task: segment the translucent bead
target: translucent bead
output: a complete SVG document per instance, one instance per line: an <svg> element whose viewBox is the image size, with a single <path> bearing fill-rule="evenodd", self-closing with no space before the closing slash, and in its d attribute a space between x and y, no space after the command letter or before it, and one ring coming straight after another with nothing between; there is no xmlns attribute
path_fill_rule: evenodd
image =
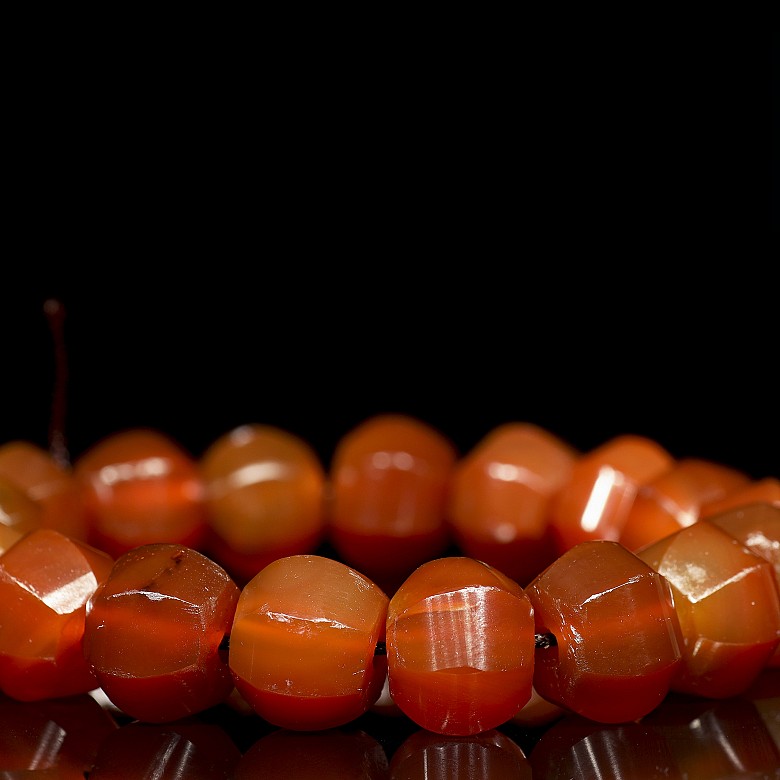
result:
<svg viewBox="0 0 780 780"><path fill-rule="evenodd" d="M555 495L550 508L550 522L559 554L584 541L595 540L618 541L622 530L640 487L654 480L674 465L674 458L656 442L640 436L624 435L613 439L584 455L574 464L569 482Z"/></svg>
<svg viewBox="0 0 780 780"><path fill-rule="evenodd" d="M750 483L749 477L736 469L701 459L683 459L672 468L645 485L641 487L629 511L619 539L620 543L631 550L637 550L697 521L703 505L718 500Z"/></svg>
<svg viewBox="0 0 780 780"><path fill-rule="evenodd" d="M556 549L548 521L549 505L552 498L568 481L578 453L566 443L535 425L524 423L508 423L493 430L470 452L457 463L452 475L448 515L455 540L464 554L490 564L521 584L526 584L555 559Z"/></svg>
<svg viewBox="0 0 780 780"><path fill-rule="evenodd" d="M229 660L236 686L243 697L261 717L278 726L294 730L315 730L331 728L350 722L365 712L381 693L386 670L385 657L374 655L378 643L384 639L388 597L374 583L341 562L316 555L297 555L277 560L267 566L245 585L239 601L231 634Z"/></svg>
<svg viewBox="0 0 780 780"><path fill-rule="evenodd" d="M445 517L448 484L457 453L451 442L429 425L404 415L378 415L367 420L343 437L335 448L330 471L331 494L329 537L340 558L389 589L387 582L401 580L420 564L443 553L449 540Z"/></svg>
<svg viewBox="0 0 780 780"><path fill-rule="evenodd" d="M290 433L271 426L246 425L235 429L213 443L200 459L200 468L204 483L209 525L215 536L209 545L214 557L241 581L247 581L271 561L285 556L312 552L324 536L325 473L316 453L305 441Z"/></svg>
<svg viewBox="0 0 780 780"><path fill-rule="evenodd" d="M0 557L0 689L18 700L31 701L88 692L99 685L81 653L87 603L100 584L108 577L113 561L108 555L50 529L38 529L27 534Z"/></svg>
<svg viewBox="0 0 780 780"><path fill-rule="evenodd" d="M41 509L36 503L32 501L22 489L14 484L0 477L0 526L14 530L21 535L37 528L41 527Z"/></svg>
<svg viewBox="0 0 780 780"><path fill-rule="evenodd" d="M87 540L87 525L83 510L80 489L71 469L60 465L47 450L25 441L13 441L0 446L0 477L18 486L40 509L40 527L54 529L69 537L82 541Z"/></svg>
<svg viewBox="0 0 780 780"><path fill-rule="evenodd" d="M780 641L780 599L772 565L765 559L754 554L736 539L709 522L697 522L637 552L638 556L668 581L674 592L674 601L684 639L683 662L672 684L674 690L715 698L723 698L739 694L747 688L766 665Z"/></svg>
<svg viewBox="0 0 780 780"><path fill-rule="evenodd" d="M529 585L526 591L533 606L537 633L554 635L557 644L537 649L534 686L542 697L566 709L595 721L614 723L636 720L651 711L667 694L674 675L680 665L682 639L669 585L655 570L617 543L606 541L583 542L569 550Z"/></svg>
<svg viewBox="0 0 780 780"><path fill-rule="evenodd" d="M530 699L533 673L534 628L531 604L519 585L488 565L465 557L440 558L422 565L404 582L390 601L387 624L387 650L390 695L397 706L420 727L439 733L454 735L470 735L494 728L509 720Z"/></svg>
<svg viewBox="0 0 780 780"><path fill-rule="evenodd" d="M734 508L745 506L756 503L767 503L780 507L780 480L773 477L768 477L751 483L744 487L731 492L721 499L709 502L702 506L700 517L707 518Z"/></svg>
<svg viewBox="0 0 780 780"><path fill-rule="evenodd" d="M84 654L105 694L115 706L132 717L148 722L167 722L199 712L224 700L232 689L232 678L219 648L231 624L239 595L238 588L221 567L200 553L180 545L154 544L140 547L119 558L103 586L94 595L86 622L84 641Z"/></svg>
<svg viewBox="0 0 780 780"><path fill-rule="evenodd" d="M130 430L114 434L99 442L75 461L74 473L81 487L91 543L117 557L139 545L154 543L173 543L195 548L202 544L207 526L202 483L195 459L166 435L150 430Z"/></svg>

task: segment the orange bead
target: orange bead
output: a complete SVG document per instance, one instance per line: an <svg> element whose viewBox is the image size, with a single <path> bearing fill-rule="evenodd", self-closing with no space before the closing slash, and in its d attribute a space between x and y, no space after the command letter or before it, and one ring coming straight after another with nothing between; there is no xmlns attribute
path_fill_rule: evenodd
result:
<svg viewBox="0 0 780 780"><path fill-rule="evenodd" d="M13 441L0 446L0 477L18 486L39 506L41 511L40 522L41 527L57 530L69 537L83 541L87 539L87 525L83 510L80 489L71 469L59 465L48 451L25 441Z"/></svg>
<svg viewBox="0 0 780 780"><path fill-rule="evenodd" d="M698 520L702 505L719 499L749 484L751 480L746 474L726 466L700 459L684 459L655 479L641 487L628 513L619 541L630 550L635 550L654 542Z"/></svg>
<svg viewBox="0 0 780 780"><path fill-rule="evenodd" d="M86 692L98 687L95 677L81 654L87 601L109 574L113 561L108 555L50 529L38 529L27 534L0 557L0 689L18 700L31 701Z"/></svg>
<svg viewBox="0 0 780 780"><path fill-rule="evenodd" d="M445 517L448 484L456 456L455 448L443 435L423 422L401 415L379 415L363 422L340 440L335 450L331 466L330 539L337 552L346 562L380 582L389 579L400 580L421 563L442 553L449 540Z"/></svg>
<svg viewBox="0 0 780 780"><path fill-rule="evenodd" d="M780 506L766 503L758 503L725 511L707 518L704 522L711 522L735 538L754 553L766 559L772 564L778 589L780 592ZM779 644L767 666L780 668L780 644Z"/></svg>
<svg viewBox="0 0 780 780"><path fill-rule="evenodd" d="M697 522L639 551L638 556L667 579L674 592L675 606L684 638L683 663L671 685L674 690L714 698L723 698L739 694L751 684L766 665L780 641L780 601L772 565L743 546L739 541L711 523Z"/></svg>
<svg viewBox="0 0 780 780"><path fill-rule="evenodd" d="M202 483L195 459L167 436L152 430L129 430L109 436L78 458L74 466L74 473L81 487L91 543L117 557L138 545L161 542L199 547L205 537L206 518Z"/></svg>
<svg viewBox="0 0 780 780"><path fill-rule="evenodd" d="M239 595L238 588L221 567L197 551L176 544L151 544L132 550L118 559L105 583L94 595L86 622L83 652L105 694L115 706L133 718L151 722L172 721L206 709L224 700L233 688L229 670L219 651L225 634L229 631Z"/></svg>
<svg viewBox="0 0 780 780"><path fill-rule="evenodd" d="M706 518L734 508L756 503L768 503L780 507L780 479L769 477L751 483L744 487L731 492L721 499L709 502L702 506L701 517Z"/></svg>
<svg viewBox="0 0 780 780"><path fill-rule="evenodd" d="M673 677L680 665L682 639L669 584L644 562L617 543L606 541L583 542L568 551L525 589L533 606L537 633L554 635L557 644L536 650L535 689L545 699L592 720L608 723L619 723L638 719L656 707L667 694Z"/></svg>
<svg viewBox="0 0 780 780"><path fill-rule="evenodd" d="M574 464L568 484L559 491L551 503L550 520L559 554L582 542L592 540L618 540L640 487L654 480L674 465L673 457L654 441L636 435L624 435L616 437L583 456Z"/></svg>
<svg viewBox="0 0 780 780"><path fill-rule="evenodd" d="M557 555L548 520L549 505L552 498L568 481L578 453L566 443L535 425L523 423L509 423L494 429L456 465L452 476L448 514L455 541L466 555L490 564L521 584L526 584L544 569Z"/></svg>
<svg viewBox="0 0 780 780"><path fill-rule="evenodd" d="M312 552L324 536L325 473L316 453L306 442L294 435L275 427L259 425L246 425L235 429L212 444L201 457L200 466L204 484L209 524L216 538L209 544L215 556L229 571L242 580L248 580L270 562L283 556Z"/></svg>
<svg viewBox="0 0 780 780"><path fill-rule="evenodd" d="M530 699L533 673L534 627L531 604L519 585L489 565L464 557L452 557L434 560L420 566L401 586L390 601L387 623L387 650L390 695L395 704L420 727L439 733L454 735L470 735L494 728L508 721Z"/></svg>
<svg viewBox="0 0 780 780"><path fill-rule="evenodd" d="M42 513L40 507L28 497L26 493L18 486L0 477L0 526L12 529L22 534L40 527Z"/></svg>
<svg viewBox="0 0 780 780"><path fill-rule="evenodd" d="M23 536L19 532L11 528L0 523L0 556L16 542Z"/></svg>
<svg viewBox="0 0 780 780"><path fill-rule="evenodd" d="M257 713L272 724L294 730L315 730L331 728L350 722L365 712L380 696L387 666L383 656L375 656L376 644L384 639L387 597L375 584L343 563L315 555L295 555L272 562L253 578L242 590L231 632L229 662L238 690Z"/></svg>

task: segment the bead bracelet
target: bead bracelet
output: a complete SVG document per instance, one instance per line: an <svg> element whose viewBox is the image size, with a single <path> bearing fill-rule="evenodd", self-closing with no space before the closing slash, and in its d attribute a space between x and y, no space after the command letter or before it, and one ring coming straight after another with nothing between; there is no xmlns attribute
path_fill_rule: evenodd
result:
<svg viewBox="0 0 780 780"><path fill-rule="evenodd" d="M317 555L293 555L271 562L240 590L221 566L193 548L165 543L139 546L114 562L108 554L48 528L28 532L0 557L0 689L23 701L70 695L100 687L112 702L131 717L152 722L176 720L224 701L234 689L265 721L296 730L328 729L354 720L376 703L387 675L392 702L422 728L443 734L466 735L490 730L512 718L530 699L533 687L544 699L598 722L635 721L652 711L672 689L717 698L744 692L769 663L780 641L780 600L774 566L723 529L751 527L753 537L778 523L779 508L757 503L681 529L634 555L616 541L587 541L569 549L524 589L495 568L462 555L436 559L419 566L389 599L376 584L344 563Z"/></svg>

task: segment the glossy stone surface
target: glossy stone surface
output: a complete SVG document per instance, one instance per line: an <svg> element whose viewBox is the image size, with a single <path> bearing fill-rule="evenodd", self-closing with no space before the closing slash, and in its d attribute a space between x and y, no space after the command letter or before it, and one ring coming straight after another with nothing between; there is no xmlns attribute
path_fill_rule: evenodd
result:
<svg viewBox="0 0 780 780"><path fill-rule="evenodd" d="M554 646L537 649L534 679L535 690L544 698L566 709L596 721L614 723L636 720L649 712L662 701L681 662L682 639L669 585L656 571L616 542L592 541L579 544L567 552L525 589L533 606L537 633L552 633L558 643Z"/></svg>
<svg viewBox="0 0 780 780"><path fill-rule="evenodd" d="M340 557L355 568L383 584L388 578L402 579L418 565L441 554L450 540L445 518L449 481L457 451L448 439L428 424L404 415L378 415L365 421L349 432L337 443L330 466L331 499L329 503L329 536Z"/></svg>
<svg viewBox="0 0 780 780"><path fill-rule="evenodd" d="M780 507L780 479L769 477L763 479L752 482L743 488L732 492L720 500L710 502L703 506L701 512L701 517L706 518L728 510L756 503L767 503Z"/></svg>
<svg viewBox="0 0 780 780"><path fill-rule="evenodd" d="M0 526L12 529L22 534L35 529L41 527L41 508L29 498L22 488L3 478L0 478Z"/></svg>
<svg viewBox="0 0 780 780"><path fill-rule="evenodd" d="M60 465L47 450L25 441L13 441L0 446L0 477L20 487L32 501L38 505L41 511L40 522L41 527L54 529L72 538L83 541L87 540L87 524L83 510L80 489L71 469Z"/></svg>
<svg viewBox="0 0 780 780"><path fill-rule="evenodd" d="M697 521L704 505L720 499L748 485L751 481L747 475L735 469L706 460L689 458L678 461L673 467L639 489L620 535L619 542L634 551Z"/></svg>
<svg viewBox="0 0 780 780"><path fill-rule="evenodd" d="M480 734L460 737L437 734L421 730L409 736L394 752L390 766L390 780L471 780L475 778L494 780L532 780L531 766L523 750L506 734L494 729Z"/></svg>
<svg viewBox="0 0 780 780"><path fill-rule="evenodd" d="M433 732L454 735L470 735L494 728L509 720L530 699L533 673L534 624L530 602L519 585L488 565L466 557L440 558L422 565L401 586L390 601L387 623L387 652L390 695L397 706L419 726Z"/></svg>
<svg viewBox="0 0 780 780"><path fill-rule="evenodd" d="M306 442L294 435L275 427L262 425L246 425L233 430L213 443L200 458L200 469L204 483L208 523L215 537L209 544L216 558L235 576L246 581L276 558L313 551L323 538L325 521L325 473L316 453Z"/></svg>
<svg viewBox="0 0 780 780"><path fill-rule="evenodd" d="M82 493L91 543L117 557L139 545L163 542L199 547L204 540L206 524L202 481L194 458L166 435L152 430L128 430L111 435L96 444L76 460L73 468Z"/></svg>
<svg viewBox="0 0 780 780"><path fill-rule="evenodd" d="M121 710L134 718L150 722L172 721L199 712L224 700L232 689L232 677L219 649L225 634L229 632L239 595L239 589L223 569L200 553L180 545L155 544L137 548L119 558L106 581L93 598L85 627L84 654L106 696Z"/></svg>
<svg viewBox="0 0 780 780"><path fill-rule="evenodd" d="M261 717L280 727L295 730L326 729L348 723L364 713L378 698L385 678L386 665L384 656L374 656L377 643L384 640L388 597L375 584L353 569L335 560L314 555L297 555L277 560L266 567L244 586L239 600L231 633L229 662L236 686L243 697Z"/></svg>
<svg viewBox="0 0 780 780"><path fill-rule="evenodd" d="M638 556L667 580L673 589L676 610L684 639L683 662L673 681L674 690L712 698L723 698L739 694L749 686L767 664L780 641L780 601L773 567L767 560L754 554L736 539L709 522L699 522L639 551Z"/></svg>
<svg viewBox="0 0 780 780"><path fill-rule="evenodd" d="M569 480L573 466L579 454L565 442L535 425L517 422L505 424L493 430L457 463L452 475L448 514L455 541L464 554L493 566L524 586L545 568L557 555L548 520L549 505L552 498Z"/></svg>
<svg viewBox="0 0 780 780"><path fill-rule="evenodd" d="M96 678L83 658L81 644L84 631L87 602L101 583L108 577L113 561L108 555L50 529L38 529L27 534L0 557L0 690L19 700L30 701L83 693L97 687Z"/></svg>
<svg viewBox="0 0 780 780"><path fill-rule="evenodd" d="M674 465L673 457L656 442L641 436L623 435L614 438L582 456L574 465L568 483L555 495L550 508L550 521L559 554L584 541L597 540L618 541L639 489L657 478Z"/></svg>

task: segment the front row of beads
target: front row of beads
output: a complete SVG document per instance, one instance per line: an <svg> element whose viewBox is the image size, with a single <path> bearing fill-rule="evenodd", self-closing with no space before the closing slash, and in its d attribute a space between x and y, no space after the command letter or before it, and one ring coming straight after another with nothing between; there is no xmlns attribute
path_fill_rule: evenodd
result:
<svg viewBox="0 0 780 780"><path fill-rule="evenodd" d="M422 728L445 734L469 735L495 728L518 713L535 691L545 700L596 721L616 723L637 720L652 711L672 689L718 698L741 693L771 662L780 642L780 600L775 568L726 531L728 515L717 524L702 520L635 554L613 541L588 541L573 547L524 588L492 567L467 557L440 558L420 566L390 598L373 582L341 562L314 555L294 555L270 563L240 591L221 567L192 548L162 543L141 547L112 562L108 556L50 530L32 531L0 557L0 690L19 700L51 698L101 687L108 698L131 717L152 722L172 721L215 705L235 689L258 714L274 725L297 730L323 730L353 721L377 702L387 674L392 702ZM777 540L780 508L758 505L733 512L735 525L749 526L749 514Z"/></svg>

